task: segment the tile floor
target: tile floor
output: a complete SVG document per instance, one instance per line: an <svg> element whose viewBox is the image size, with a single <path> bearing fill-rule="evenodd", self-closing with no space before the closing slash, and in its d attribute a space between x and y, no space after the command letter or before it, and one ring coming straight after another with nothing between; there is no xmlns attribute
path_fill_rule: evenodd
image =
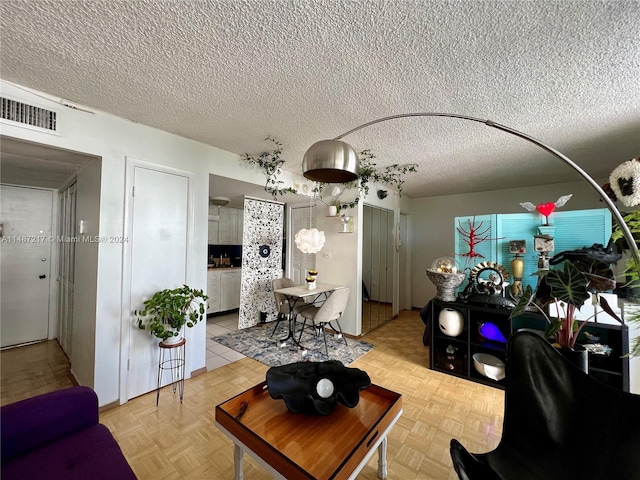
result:
<svg viewBox="0 0 640 480"><path fill-rule="evenodd" d="M212 336L220 335L238 330L238 312L232 312L230 313L209 317L207 320L207 351L206 364L207 372L241 359L246 357L245 356L229 348L211 340Z"/></svg>

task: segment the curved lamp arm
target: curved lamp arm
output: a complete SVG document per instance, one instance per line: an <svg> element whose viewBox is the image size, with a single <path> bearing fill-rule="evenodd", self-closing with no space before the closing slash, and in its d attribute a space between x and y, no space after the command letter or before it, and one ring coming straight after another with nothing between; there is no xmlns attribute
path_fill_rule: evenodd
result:
<svg viewBox="0 0 640 480"><path fill-rule="evenodd" d="M574 162L557 150L534 138L524 133L492 121L464 115L447 113L429 112L419 112L393 115L380 118L369 122L354 128L334 138L334 140L339 140L348 135L369 126L386 121L402 118L411 117L446 117L467 120L485 124L486 125L511 134L533 143L561 160L572 168L586 180L596 191L607 206L619 225L626 240L636 263L640 264L640 255L634 238L626 224L621 214L612 201L600 186L581 168Z"/></svg>

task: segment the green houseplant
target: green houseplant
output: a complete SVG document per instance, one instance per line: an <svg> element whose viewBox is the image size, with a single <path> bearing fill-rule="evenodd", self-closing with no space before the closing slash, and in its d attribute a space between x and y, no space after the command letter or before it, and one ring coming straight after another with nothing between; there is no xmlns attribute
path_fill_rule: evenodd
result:
<svg viewBox="0 0 640 480"><path fill-rule="evenodd" d="M539 311L546 318L548 325L544 335L548 338L553 337L560 348L574 348L577 337L584 324L579 325L575 318L575 311L580 308L590 296L587 287L588 282L587 278L575 265L567 261L562 269L542 270L535 273L542 277L538 288L534 291L528 284L517 304L511 312L510 317L519 316L532 307ZM560 317L551 317L547 312L546 308L552 302L562 302L558 310Z"/></svg>
<svg viewBox="0 0 640 480"><path fill-rule="evenodd" d="M640 290L640 265L631 255L626 261L624 270L622 273L625 278L625 284L630 290L631 295L627 298L634 303L640 303L640 299L638 293ZM635 210L624 214L623 218L628 228L636 241L637 246L640 242L640 210ZM612 238L616 243L620 251L628 251L629 247L624 237L620 226L616 224L613 230ZM630 356L640 356L640 337L637 337L633 345L630 345ZM637 323L640 322L640 310L636 309L624 320Z"/></svg>
<svg viewBox="0 0 640 480"><path fill-rule="evenodd" d="M201 290L194 289L186 285L181 287L161 290L154 293L152 297L144 301L144 308L134 311L137 327L143 330L149 329L150 333L165 342L178 341L181 336L181 330L183 326L192 327L199 321L205 318L206 312L205 304L209 297Z"/></svg>
<svg viewBox="0 0 640 480"><path fill-rule="evenodd" d="M588 271L583 270L570 261L565 261L562 268L539 271L535 273L542 277L538 287L534 292L530 285L526 287L516 306L511 310L510 318L521 315L532 308L537 310L546 318L548 325L544 335L548 338L554 338L557 347L567 349L574 349L580 332L587 322L578 322L575 318L576 312L590 296L589 287L592 282L599 279L599 276ZM622 323L621 319L612 310L604 298L597 297L598 304L611 316ZM551 317L545 309L553 302L558 302L558 317Z"/></svg>

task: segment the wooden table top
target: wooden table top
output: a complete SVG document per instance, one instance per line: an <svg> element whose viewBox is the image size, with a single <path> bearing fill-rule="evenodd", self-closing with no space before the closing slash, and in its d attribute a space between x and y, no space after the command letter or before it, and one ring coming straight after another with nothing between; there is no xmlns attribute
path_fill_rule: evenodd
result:
<svg viewBox="0 0 640 480"><path fill-rule="evenodd" d="M397 419L402 411L401 395L374 384L360 392L360 399L356 408L349 408L339 403L328 417L289 413L283 400L272 399L267 390L266 381L254 387L230 399L216 407L215 415L216 423L225 429L279 472L287 478L328 479L347 479L374 444ZM244 402L248 404L240 419L236 420Z"/></svg>
<svg viewBox="0 0 640 480"><path fill-rule="evenodd" d="M309 296L316 295L323 293L332 291L340 288L344 288L344 285L339 285L324 283L317 283L315 289L309 289L307 285L288 287L274 290L274 292L282 294L289 297L302 298Z"/></svg>

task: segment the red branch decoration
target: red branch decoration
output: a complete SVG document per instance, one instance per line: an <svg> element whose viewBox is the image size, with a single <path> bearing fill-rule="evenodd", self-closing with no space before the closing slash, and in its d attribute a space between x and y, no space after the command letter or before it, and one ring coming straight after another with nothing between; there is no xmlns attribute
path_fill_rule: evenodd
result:
<svg viewBox="0 0 640 480"><path fill-rule="evenodd" d="M473 216L473 220L467 220L467 230L464 229L459 221L456 229L463 238L465 242L469 247L469 251L459 255L467 258L465 263L469 263L473 258L481 257L479 258L485 258L483 255L475 251L475 246L485 241L501 239L505 237L495 238L490 238L488 234L491 228L490 225L483 230L482 229L483 222L481 221L477 226L475 216Z"/></svg>

